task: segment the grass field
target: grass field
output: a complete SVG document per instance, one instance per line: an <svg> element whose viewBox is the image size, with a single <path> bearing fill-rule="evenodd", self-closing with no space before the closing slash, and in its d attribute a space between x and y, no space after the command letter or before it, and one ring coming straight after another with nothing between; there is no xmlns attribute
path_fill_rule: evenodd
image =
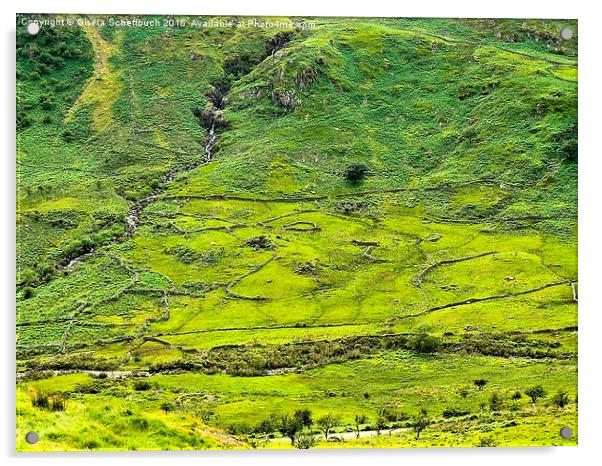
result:
<svg viewBox="0 0 602 466"><path fill-rule="evenodd" d="M88 17L84 26L45 28L35 37L17 29L17 451L243 448L312 448L576 445L577 441L577 25L575 21L328 18L259 18L279 25L261 28L249 18L229 18L240 26L211 26L220 18L150 17L155 27L113 27L105 17ZM561 41L559 30L571 26L574 39ZM34 430L41 441L30 446L23 437ZM574 435L564 440L558 433L566 425Z"/></svg>

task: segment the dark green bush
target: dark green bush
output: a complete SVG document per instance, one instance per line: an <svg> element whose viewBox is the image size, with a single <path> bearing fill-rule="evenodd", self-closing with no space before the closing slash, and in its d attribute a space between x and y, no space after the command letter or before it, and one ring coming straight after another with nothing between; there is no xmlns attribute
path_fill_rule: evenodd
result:
<svg viewBox="0 0 602 466"><path fill-rule="evenodd" d="M147 391L151 389L152 385L149 381L145 380L139 380L141 379L137 380L134 380L133 385L134 389L137 391Z"/></svg>
<svg viewBox="0 0 602 466"><path fill-rule="evenodd" d="M457 408L453 407L449 407L444 410L442 414L444 418L449 419L449 418L466 416L467 415L471 412Z"/></svg>
<svg viewBox="0 0 602 466"><path fill-rule="evenodd" d="M569 398L568 394L565 390L561 389L560 390L556 392L552 398L552 403L559 408L563 408L569 404Z"/></svg>
<svg viewBox="0 0 602 466"><path fill-rule="evenodd" d="M538 385L534 386L529 388L530 389L525 390L525 394L530 398L531 398L532 403L536 403L537 399L546 397L547 393L543 387L542 385Z"/></svg>
<svg viewBox="0 0 602 466"><path fill-rule="evenodd" d="M51 405L50 399L48 395L42 392L36 392L31 396L32 406L33 406L40 409L49 409Z"/></svg>
<svg viewBox="0 0 602 466"><path fill-rule="evenodd" d="M369 169L365 164L359 163L355 163L350 165L345 169L344 176L346 180L352 183L358 183L362 181L367 177L369 173Z"/></svg>
<svg viewBox="0 0 602 466"><path fill-rule="evenodd" d="M162 411L163 411L166 413L172 412L176 410L176 406L173 402L169 401L164 401L161 405L160 407Z"/></svg>
<svg viewBox="0 0 602 466"><path fill-rule="evenodd" d="M434 353L438 351L441 346L441 342L439 338L423 333L416 336L410 340L410 348L420 353Z"/></svg>

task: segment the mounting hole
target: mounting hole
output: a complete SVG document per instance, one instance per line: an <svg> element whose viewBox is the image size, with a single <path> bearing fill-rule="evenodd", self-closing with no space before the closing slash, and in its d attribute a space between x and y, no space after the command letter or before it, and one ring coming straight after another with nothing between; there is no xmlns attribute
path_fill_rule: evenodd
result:
<svg viewBox="0 0 602 466"><path fill-rule="evenodd" d="M26 442L30 444L34 444L38 442L39 440L39 435L35 432L28 432L25 436L25 438Z"/></svg>
<svg viewBox="0 0 602 466"><path fill-rule="evenodd" d="M573 37L573 33L572 29L567 27L568 28L564 28L560 31L560 35L563 40L569 40Z"/></svg>
<svg viewBox="0 0 602 466"><path fill-rule="evenodd" d="M565 439L566 439L570 438L573 434L573 432L571 428L567 427L563 427L560 431L560 436Z"/></svg>
<svg viewBox="0 0 602 466"><path fill-rule="evenodd" d="M31 35L36 35L38 34L40 30L40 26L38 23L34 22L29 22L26 26L26 28L27 32Z"/></svg>

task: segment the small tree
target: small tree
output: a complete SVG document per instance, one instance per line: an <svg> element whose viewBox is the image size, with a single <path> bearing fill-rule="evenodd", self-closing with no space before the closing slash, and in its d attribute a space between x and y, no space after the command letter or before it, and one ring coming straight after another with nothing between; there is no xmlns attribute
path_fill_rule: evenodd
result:
<svg viewBox="0 0 602 466"><path fill-rule="evenodd" d="M171 412L175 411L175 404L170 401L164 401L161 405L160 407L162 411L164 411L166 414Z"/></svg>
<svg viewBox="0 0 602 466"><path fill-rule="evenodd" d="M273 417L268 417L268 418L261 420L256 426L254 430L256 434L271 434L273 431L278 429L277 421L275 421Z"/></svg>
<svg viewBox="0 0 602 466"><path fill-rule="evenodd" d="M352 183L358 183L365 179L369 172L368 168L365 164L359 163L355 163L348 166L345 170L344 177L345 175L346 180Z"/></svg>
<svg viewBox="0 0 602 466"><path fill-rule="evenodd" d="M367 421L367 416L363 414L355 414L354 420L354 424L356 432L356 438L360 438L360 429L361 425L366 423Z"/></svg>
<svg viewBox="0 0 602 466"><path fill-rule="evenodd" d="M569 404L569 398L568 394L564 389L563 391L562 389L555 393L555 394L552 399L553 404L559 408L563 408L567 405Z"/></svg>
<svg viewBox="0 0 602 466"><path fill-rule="evenodd" d="M382 430L386 428L388 425L388 421L386 417L381 415L380 414L377 418L376 423L376 428L378 437L380 435Z"/></svg>
<svg viewBox="0 0 602 466"><path fill-rule="evenodd" d="M328 436L332 429L340 424L340 416L330 413L329 413L317 420L317 424L324 434L327 441Z"/></svg>
<svg viewBox="0 0 602 466"><path fill-rule="evenodd" d="M481 390L487 385L488 381L484 379L477 379L475 380L474 381L474 385L477 386L478 389Z"/></svg>
<svg viewBox="0 0 602 466"><path fill-rule="evenodd" d="M302 427L311 427L313 423L312 414L311 410L307 409L302 409L295 411L294 416L300 423Z"/></svg>
<svg viewBox="0 0 602 466"><path fill-rule="evenodd" d="M302 425L300 419L295 416L292 416L288 414L285 414L280 417L279 429L282 434L287 437L291 440L291 445L295 446L295 442L297 435L301 430L303 426Z"/></svg>
<svg viewBox="0 0 602 466"><path fill-rule="evenodd" d="M531 398L532 403L535 404L537 400L537 399L546 397L547 393L544 388L540 385L538 385L530 388L525 391L525 394L530 398Z"/></svg>
<svg viewBox="0 0 602 466"><path fill-rule="evenodd" d="M421 409L420 413L413 419L411 427L414 431L416 435L416 439L418 440L422 431L426 429L430 425L430 421L428 418L426 409Z"/></svg>

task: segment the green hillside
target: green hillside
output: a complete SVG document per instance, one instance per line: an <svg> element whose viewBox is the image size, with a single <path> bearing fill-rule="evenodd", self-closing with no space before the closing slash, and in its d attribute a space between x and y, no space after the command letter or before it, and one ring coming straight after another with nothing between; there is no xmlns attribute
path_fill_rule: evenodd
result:
<svg viewBox="0 0 602 466"><path fill-rule="evenodd" d="M17 27L17 450L146 449L574 445L577 433L577 21L400 19L148 17L155 27L115 27L104 17L78 17L82 26L43 27L36 37ZM42 441L32 446L23 440L26 432L37 431ZM569 440L558 436L563 425L575 431ZM564 26L575 32L569 41L559 39Z"/></svg>

